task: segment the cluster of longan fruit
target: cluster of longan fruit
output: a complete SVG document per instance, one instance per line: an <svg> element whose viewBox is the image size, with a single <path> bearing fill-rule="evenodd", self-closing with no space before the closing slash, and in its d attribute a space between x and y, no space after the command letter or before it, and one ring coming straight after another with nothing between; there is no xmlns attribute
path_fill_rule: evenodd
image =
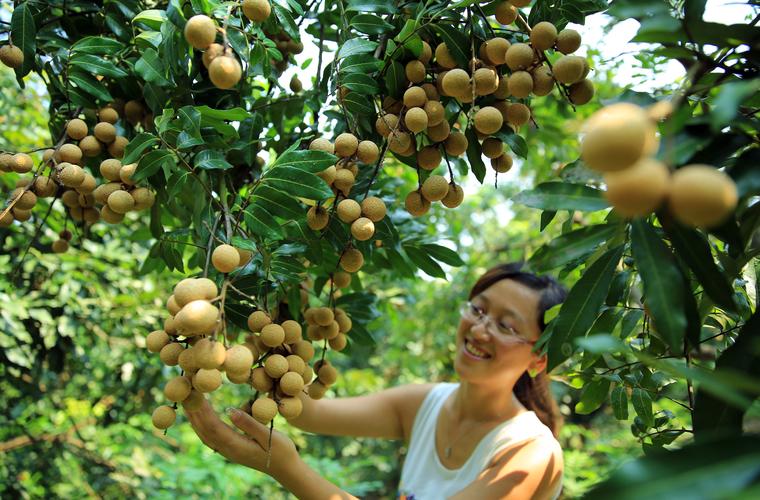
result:
<svg viewBox="0 0 760 500"><path fill-rule="evenodd" d="M607 187L605 197L623 217L640 217L648 215L667 203L667 208L677 221L690 226L708 228L720 225L734 210L739 200L735 183L728 175L709 165L696 164L683 166L672 173L666 164L653 157L659 146L657 131L658 107L651 108L650 112L632 103L618 103L603 108L590 117L585 124L582 146L582 158L591 169L602 173Z"/></svg>
<svg viewBox="0 0 760 500"><path fill-rule="evenodd" d="M299 54L303 52L304 46L302 42L294 40L283 30L276 34L265 33L267 37L274 40L276 47L283 57L279 62L271 58L270 63L275 69L281 73L286 70L290 63L290 56ZM293 92L299 92L302 88L300 81L295 74L291 80L290 87Z"/></svg>
<svg viewBox="0 0 760 500"><path fill-rule="evenodd" d="M21 67L24 61L24 55L22 50L18 47L14 45L11 42L7 45L0 46L0 62L13 69Z"/></svg>
<svg viewBox="0 0 760 500"><path fill-rule="evenodd" d="M10 193L9 202L0 212L0 227L8 227L15 221L23 222L31 219L32 211L39 198L55 196L58 184L46 177L39 176L35 178L19 178L16 182L15 189ZM0 158L0 173L6 172L27 173L33 169L34 163L31 157L25 153L1 153ZM11 206L10 211L7 206Z"/></svg>

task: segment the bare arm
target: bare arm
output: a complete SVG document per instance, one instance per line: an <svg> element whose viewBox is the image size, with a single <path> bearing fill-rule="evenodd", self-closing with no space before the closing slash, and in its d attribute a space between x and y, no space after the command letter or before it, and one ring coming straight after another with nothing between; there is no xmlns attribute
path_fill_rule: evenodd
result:
<svg viewBox="0 0 760 500"><path fill-rule="evenodd" d="M361 437L370 437L390 439L408 439L416 412L433 384L407 384L364 396L343 398L313 400L308 397L302 397L304 408L300 416L288 422L308 432L326 435Z"/></svg>

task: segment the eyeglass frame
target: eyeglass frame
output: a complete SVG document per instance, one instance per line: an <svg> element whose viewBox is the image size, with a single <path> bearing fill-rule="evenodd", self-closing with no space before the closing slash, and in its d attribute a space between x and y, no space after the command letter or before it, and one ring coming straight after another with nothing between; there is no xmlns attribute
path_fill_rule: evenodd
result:
<svg viewBox="0 0 760 500"><path fill-rule="evenodd" d="M460 313L463 319L470 321L476 325L485 321L485 325L486 330L490 335L502 338L506 337L510 339L511 343L534 345L538 342L534 340L529 340L517 334L507 334L502 332L493 317L484 312L477 315L473 314L473 310L481 310L484 309L475 305L470 301L465 301L460 307ZM514 328L509 328L514 332Z"/></svg>

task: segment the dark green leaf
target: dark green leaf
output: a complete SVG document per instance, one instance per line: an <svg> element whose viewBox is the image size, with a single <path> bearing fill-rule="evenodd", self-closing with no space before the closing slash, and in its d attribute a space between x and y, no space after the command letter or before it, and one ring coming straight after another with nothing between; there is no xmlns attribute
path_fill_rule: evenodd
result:
<svg viewBox="0 0 760 500"><path fill-rule="evenodd" d="M256 187L252 199L252 203L257 203L264 207L269 212L284 219L296 220L304 216L305 211L302 207L300 203L293 198L284 193L266 185L267 184L263 184Z"/></svg>
<svg viewBox="0 0 760 500"><path fill-rule="evenodd" d="M171 162L172 165L176 165L176 159L171 151L164 149L159 149L150 152L144 156L143 156L133 177L134 181L138 181L147 178L153 175L160 170L164 163Z"/></svg>
<svg viewBox="0 0 760 500"><path fill-rule="evenodd" d="M434 30L438 33L446 44L448 50L457 63L460 68L468 68L470 56L470 42L465 32L452 25L442 23L433 25Z"/></svg>
<svg viewBox="0 0 760 500"><path fill-rule="evenodd" d="M196 155L194 159L194 167L206 170L227 170L234 166L227 162L222 152L215 150L203 150Z"/></svg>
<svg viewBox="0 0 760 500"><path fill-rule="evenodd" d="M278 238L282 237L282 231L272 215L265 209L258 204L249 206L245 211L244 220L248 229L255 234L268 238Z"/></svg>
<svg viewBox="0 0 760 500"><path fill-rule="evenodd" d="M626 389L624 386L616 386L612 391L610 399L614 415L617 420L628 420L628 399Z"/></svg>
<svg viewBox="0 0 760 500"><path fill-rule="evenodd" d="M33 15L26 1L15 6L12 13L11 22L11 32L10 36L14 45L21 49L24 55L23 65L15 70L18 79L28 74L35 66L36 39L37 33Z"/></svg>
<svg viewBox="0 0 760 500"><path fill-rule="evenodd" d="M158 138L152 134L148 133L140 133L131 140L126 147L124 156L122 159L122 164L128 164L136 162L142 153L155 145L159 142Z"/></svg>
<svg viewBox="0 0 760 500"><path fill-rule="evenodd" d="M508 127L504 130L497 132L494 136L500 139L509 146L511 151L517 156L526 159L528 154L528 145L524 138L518 134L513 132Z"/></svg>
<svg viewBox="0 0 760 500"><path fill-rule="evenodd" d="M124 44L112 38L100 36L89 36L81 39L71 46L71 52L73 53L80 52L88 54L104 55L113 54L124 48Z"/></svg>
<svg viewBox="0 0 760 500"><path fill-rule="evenodd" d="M172 83L165 78L166 70L163 62L155 49L149 48L142 51L142 55L135 65L135 71L147 81L160 86L167 86Z"/></svg>
<svg viewBox="0 0 760 500"><path fill-rule="evenodd" d="M329 167L337 162L338 158L333 155L323 151L301 150L295 150L286 152L277 158L272 167L284 166L288 166L309 172L315 173L320 172Z"/></svg>
<svg viewBox="0 0 760 500"><path fill-rule="evenodd" d="M469 163L473 173L478 181L482 184L485 177L486 169L482 159L482 152L473 127L467 129L465 134L468 141L467 150L466 152Z"/></svg>
<svg viewBox="0 0 760 500"><path fill-rule="evenodd" d="M116 78L125 78L129 75L113 63L98 56L89 54L74 54L70 60L70 64L80 68L94 75L98 75Z"/></svg>
<svg viewBox="0 0 760 500"><path fill-rule="evenodd" d="M80 70L72 70L69 75L70 82L74 84L83 91L102 101L109 102L113 99L107 88L92 75L85 73Z"/></svg>
<svg viewBox="0 0 760 500"><path fill-rule="evenodd" d="M394 14L398 11L392 0L350 0L348 3L347 11L368 12L372 12L388 14Z"/></svg>
<svg viewBox="0 0 760 500"><path fill-rule="evenodd" d="M293 19L293 17L289 11L277 3L273 3L274 12L283 29L292 39L297 41L300 40L300 32Z"/></svg>
<svg viewBox="0 0 760 500"><path fill-rule="evenodd" d="M378 44L375 42L359 38L354 38L345 42L340 48L337 55L337 59L340 59L348 57L352 55L372 52L376 49Z"/></svg>
<svg viewBox="0 0 760 500"><path fill-rule="evenodd" d="M457 252L441 245L433 244L423 244L419 247L430 254L430 256L437 260L445 263L451 266L460 267L466 265Z"/></svg>
<svg viewBox="0 0 760 500"><path fill-rule="evenodd" d="M357 54L359 55L350 56L343 59L340 65L340 72L343 74L354 72L367 74L372 73L382 68L382 61L372 58L370 58L363 54Z"/></svg>
<svg viewBox="0 0 760 500"><path fill-rule="evenodd" d="M538 185L533 189L523 191L512 197L513 202L544 210L568 210L595 211L604 209L609 207L600 190L583 185L558 182L546 182Z"/></svg>
<svg viewBox="0 0 760 500"><path fill-rule="evenodd" d="M427 274L433 277L446 278L446 274L437 262L432 259L426 252L416 246L408 245L403 245L404 250L411 261L420 269Z"/></svg>
<svg viewBox="0 0 760 500"><path fill-rule="evenodd" d="M610 380L602 378L599 378L584 385L580 400L575 407L575 412L579 414L588 414L599 408L604 401L606 401L610 385Z"/></svg>
<svg viewBox="0 0 760 500"><path fill-rule="evenodd" d="M389 96L396 97L400 97L405 87L406 78L404 68L399 62L394 60L389 64L385 74L385 83Z"/></svg>
<svg viewBox="0 0 760 500"><path fill-rule="evenodd" d="M358 14L351 19L350 26L354 27L359 32L371 35L378 35L390 31L394 29L393 25L385 21L376 15L368 14Z"/></svg>
<svg viewBox="0 0 760 500"><path fill-rule="evenodd" d="M167 19L167 15L165 11L156 9L149 10L144 10L132 19L132 24L140 23L155 31L160 30L162 24Z"/></svg>
<svg viewBox="0 0 760 500"><path fill-rule="evenodd" d="M375 79L366 74L358 73L350 73L341 77L341 85L361 94L374 95L379 92L379 87Z"/></svg>
<svg viewBox="0 0 760 500"><path fill-rule="evenodd" d="M589 255L621 229L621 225L605 224L600 224L581 228L574 231L560 235L538 249L529 259L532 266L537 270L550 270L566 265L572 261Z"/></svg>
<svg viewBox="0 0 760 500"><path fill-rule="evenodd" d="M652 427L654 424L654 418L652 408L652 400L649 394L646 390L639 388L634 388L631 395L631 401L636 412L636 414L640 417L647 427Z"/></svg>
<svg viewBox="0 0 760 500"><path fill-rule="evenodd" d="M324 182L321 178L309 172L296 168L288 166L278 166L267 171L262 182L270 185L275 188L285 192L292 196L296 196L316 200L326 199L334 196L332 191Z"/></svg>

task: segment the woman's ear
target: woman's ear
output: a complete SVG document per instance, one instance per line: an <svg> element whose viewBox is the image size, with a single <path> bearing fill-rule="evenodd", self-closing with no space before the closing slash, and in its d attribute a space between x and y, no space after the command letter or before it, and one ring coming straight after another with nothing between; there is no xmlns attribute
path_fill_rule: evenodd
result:
<svg viewBox="0 0 760 500"><path fill-rule="evenodd" d="M528 368L531 373L539 373L545 370L547 365L548 359L547 355L545 354L540 356L535 356Z"/></svg>

